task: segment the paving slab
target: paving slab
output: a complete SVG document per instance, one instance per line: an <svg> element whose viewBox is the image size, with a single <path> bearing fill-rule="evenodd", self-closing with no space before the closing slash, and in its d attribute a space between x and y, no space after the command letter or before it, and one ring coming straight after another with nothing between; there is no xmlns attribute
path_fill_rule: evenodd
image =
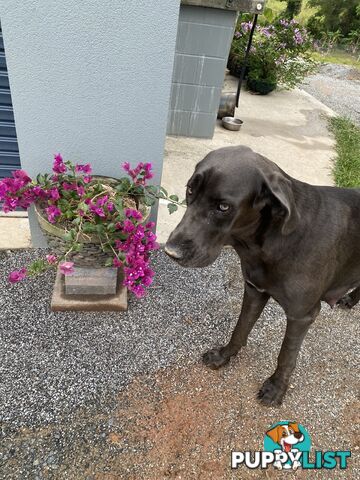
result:
<svg viewBox="0 0 360 480"><path fill-rule="evenodd" d="M331 173L334 155L334 140L328 130L326 117L334 115L334 111L301 89L275 91L265 96L253 94L243 89L241 93L239 107L234 114L245 122L238 132L225 130L218 119L213 139L206 139L179 137L167 137L165 148L165 156L163 168L162 184L170 192L184 198L186 182L192 174L197 163L209 152L218 148L243 144L264 155L276 163L290 175L300 180L317 185L332 185L333 181ZM169 216L164 202L160 202L157 232L160 243L166 242L169 234L180 220L183 214L183 209ZM224 84L223 92L235 92L237 87L237 79L227 73Z"/></svg>
<svg viewBox="0 0 360 480"><path fill-rule="evenodd" d="M12 217L0 216L0 250L29 248L31 245L31 238L30 229L29 225L28 218L23 216L14 216Z"/></svg>

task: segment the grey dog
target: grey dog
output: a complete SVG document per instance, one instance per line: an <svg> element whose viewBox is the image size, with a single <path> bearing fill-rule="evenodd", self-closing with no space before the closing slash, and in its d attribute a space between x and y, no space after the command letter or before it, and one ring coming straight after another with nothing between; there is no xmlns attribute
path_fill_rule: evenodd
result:
<svg viewBox="0 0 360 480"><path fill-rule="evenodd" d="M248 335L270 297L274 298L283 308L287 317L286 332L278 358L277 368L272 376L265 381L258 394L260 401L267 405L278 405L282 402L304 338L310 326L320 311L322 299L332 306L338 304L345 308L351 308L360 300L360 189L348 189L325 186L313 186L290 177L274 163L244 146L217 149L210 153L197 165L194 173L188 182L186 195L187 209L182 220L170 236L165 248L166 253L184 267L203 267L212 263L218 256L223 245L231 245L239 255L245 284L242 308L237 324L227 345L206 352L203 357L204 364L214 369L221 367L246 344Z"/></svg>

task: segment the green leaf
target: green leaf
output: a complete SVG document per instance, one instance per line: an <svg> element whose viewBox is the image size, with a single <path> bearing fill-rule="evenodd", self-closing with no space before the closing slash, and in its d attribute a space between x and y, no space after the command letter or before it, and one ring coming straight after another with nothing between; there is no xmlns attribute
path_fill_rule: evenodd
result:
<svg viewBox="0 0 360 480"><path fill-rule="evenodd" d="M171 214L178 210L178 206L176 204L168 203L167 206L169 213Z"/></svg>
<svg viewBox="0 0 360 480"><path fill-rule="evenodd" d="M107 230L110 232L114 232L115 230L115 225L112 221L111 223L107 224Z"/></svg>
<svg viewBox="0 0 360 480"><path fill-rule="evenodd" d="M164 187L160 187L160 191L167 197L168 197L168 193L166 189Z"/></svg>
<svg viewBox="0 0 360 480"><path fill-rule="evenodd" d="M82 250L83 246L83 244L79 243L74 243L73 246L73 251L78 252L80 252Z"/></svg>
<svg viewBox="0 0 360 480"><path fill-rule="evenodd" d="M76 217L72 222L73 224L78 225L79 225L81 221L81 217Z"/></svg>
<svg viewBox="0 0 360 480"><path fill-rule="evenodd" d="M115 208L119 213L123 213L124 210L123 203L122 199L116 199L114 203L115 207Z"/></svg>
<svg viewBox="0 0 360 480"><path fill-rule="evenodd" d="M179 201L179 197L176 195L171 195L170 194L169 199L174 201L177 202Z"/></svg>
<svg viewBox="0 0 360 480"><path fill-rule="evenodd" d="M105 265L107 267L109 267L113 265L113 258L110 257L106 260Z"/></svg>
<svg viewBox="0 0 360 480"><path fill-rule="evenodd" d="M165 192L159 191L157 195L158 198L166 199L167 197L168 196L164 193Z"/></svg>
<svg viewBox="0 0 360 480"><path fill-rule="evenodd" d="M87 222L83 224L82 231L85 233L92 233L96 231L96 227L92 224L89 222Z"/></svg>
<svg viewBox="0 0 360 480"><path fill-rule="evenodd" d="M153 206L155 204L156 200L156 198L148 196L145 196L143 199L143 200L145 204L145 205L149 206Z"/></svg>
<svg viewBox="0 0 360 480"><path fill-rule="evenodd" d="M96 231L100 234L105 234L105 226L102 222L101 224L97 224L96 227Z"/></svg>
<svg viewBox="0 0 360 480"><path fill-rule="evenodd" d="M150 186L146 186L145 189L147 191L154 195L156 195L158 192L158 187L157 187L153 185L148 185Z"/></svg>
<svg viewBox="0 0 360 480"><path fill-rule="evenodd" d="M118 192L127 193L131 186L130 180L126 177L122 177L119 181L118 186L117 184L116 189Z"/></svg>

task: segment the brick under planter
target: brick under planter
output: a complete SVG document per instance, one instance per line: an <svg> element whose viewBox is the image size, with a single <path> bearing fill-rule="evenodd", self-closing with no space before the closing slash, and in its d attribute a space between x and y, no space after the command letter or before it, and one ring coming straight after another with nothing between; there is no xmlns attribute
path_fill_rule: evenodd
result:
<svg viewBox="0 0 360 480"><path fill-rule="evenodd" d="M70 291L75 292L79 291L79 294L65 294L65 277L58 269L55 281L51 303L51 311L127 311L127 288L122 285L123 276L121 272L118 273L116 294L93 293L83 294L84 288L81 288L81 282L86 283L88 293L96 283L100 289L101 287L103 292L109 291L108 287L111 287L110 283L114 281L111 275L103 274L103 278L98 270L108 270L106 269L98 269L84 268L81 272L74 276L72 281L70 279Z"/></svg>

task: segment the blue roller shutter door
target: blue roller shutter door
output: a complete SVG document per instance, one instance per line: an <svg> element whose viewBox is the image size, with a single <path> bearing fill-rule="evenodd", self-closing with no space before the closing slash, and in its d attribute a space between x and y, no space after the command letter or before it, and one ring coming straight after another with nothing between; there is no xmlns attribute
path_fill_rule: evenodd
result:
<svg viewBox="0 0 360 480"><path fill-rule="evenodd" d="M16 135L15 123L14 119L7 68L2 33L0 26L0 178L10 176L12 170L20 169L20 160Z"/></svg>

